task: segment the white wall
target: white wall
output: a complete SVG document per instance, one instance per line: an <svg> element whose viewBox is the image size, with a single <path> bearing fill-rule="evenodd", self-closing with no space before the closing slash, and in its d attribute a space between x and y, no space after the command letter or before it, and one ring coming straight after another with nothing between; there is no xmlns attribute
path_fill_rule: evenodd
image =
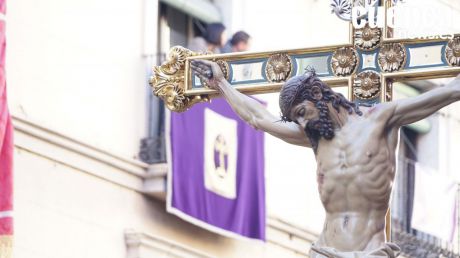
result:
<svg viewBox="0 0 460 258"><path fill-rule="evenodd" d="M8 40L6 64L10 107L13 114L27 118L40 124L91 144L130 157L137 155L140 138L144 137L146 132L146 74L144 62L141 57L143 44L143 1L128 2L119 0L37 1L18 0L9 2L7 16L7 34Z"/></svg>
<svg viewBox="0 0 460 258"><path fill-rule="evenodd" d="M330 1L308 0L286 0L282 1L272 0L253 0L249 1L241 0L232 0L233 4L232 11L234 15L229 26L231 29L229 36L233 32L241 29L247 31L253 38L251 50L257 51L287 49L340 44L347 43L349 38L348 30L349 26L347 22L343 22L330 13Z"/></svg>

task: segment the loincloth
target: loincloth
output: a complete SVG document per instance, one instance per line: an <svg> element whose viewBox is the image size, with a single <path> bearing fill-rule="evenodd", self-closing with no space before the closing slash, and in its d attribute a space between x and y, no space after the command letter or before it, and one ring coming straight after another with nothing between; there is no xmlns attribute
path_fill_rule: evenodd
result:
<svg viewBox="0 0 460 258"><path fill-rule="evenodd" d="M400 253L400 248L396 244L390 243L384 243L380 248L370 251L345 252L341 252L329 247L319 247L312 245L310 253L310 258L396 258Z"/></svg>

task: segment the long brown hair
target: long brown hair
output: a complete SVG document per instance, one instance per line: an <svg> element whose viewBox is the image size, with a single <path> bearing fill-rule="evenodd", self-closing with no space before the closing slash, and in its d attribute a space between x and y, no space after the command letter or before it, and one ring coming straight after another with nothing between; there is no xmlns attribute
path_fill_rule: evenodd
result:
<svg viewBox="0 0 460 258"><path fill-rule="evenodd" d="M320 136L330 141L334 136L334 130L327 103L331 103L334 108L340 113L340 107L344 108L350 114L355 113L361 116L362 114L357 104L349 101L341 94L333 91L327 84L320 80L313 69L312 69L303 75L297 76L290 79L283 85L279 98L279 103L281 111L281 120L287 122L298 122L290 117L292 108L306 100L313 102L319 111L319 119L309 121L305 129L305 131L316 151L317 146Z"/></svg>

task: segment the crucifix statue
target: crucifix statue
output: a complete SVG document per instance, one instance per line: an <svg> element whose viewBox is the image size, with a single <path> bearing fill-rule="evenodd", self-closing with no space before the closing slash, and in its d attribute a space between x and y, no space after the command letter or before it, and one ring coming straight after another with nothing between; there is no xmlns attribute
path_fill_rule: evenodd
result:
<svg viewBox="0 0 460 258"><path fill-rule="evenodd" d="M198 102L205 101L217 96L223 96L240 117L255 128L264 131L289 143L314 149L317 165L317 179L319 191L326 214L323 230L317 242L312 246L310 257L397 257L400 249L388 240L389 221L387 216L391 191L395 173L396 151L399 129L403 126L423 119L449 104L460 100L460 75L446 86L431 90L419 96L392 102L393 91L392 82L450 77L456 77L460 72L460 35L447 38L436 37L427 39L392 39L392 29L385 24L384 28L373 27L369 24L359 29L351 27L351 42L345 45L256 53L213 55L194 53L181 47L175 47L171 50L168 61L161 66L155 67L151 82L155 94L163 99L170 110L181 112ZM246 95L280 91L279 103L282 115L281 119L268 112L264 106ZM336 13L343 14L347 12L340 9L348 2L350 6L362 4L360 0L354 2L334 0ZM345 83L349 86L348 98L332 89ZM388 10L395 1L373 1ZM251 70L251 76L240 76L243 68ZM306 67L314 67L304 73Z"/></svg>

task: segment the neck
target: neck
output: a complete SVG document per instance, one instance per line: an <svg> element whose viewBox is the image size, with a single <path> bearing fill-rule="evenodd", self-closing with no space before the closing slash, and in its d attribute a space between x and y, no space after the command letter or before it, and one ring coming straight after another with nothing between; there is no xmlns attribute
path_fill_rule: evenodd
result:
<svg viewBox="0 0 460 258"><path fill-rule="evenodd" d="M339 108L339 112L333 107L331 103L328 103L329 113L329 115L331 119L335 129L339 129L343 127L348 121L349 117L351 116L345 108L341 107Z"/></svg>

